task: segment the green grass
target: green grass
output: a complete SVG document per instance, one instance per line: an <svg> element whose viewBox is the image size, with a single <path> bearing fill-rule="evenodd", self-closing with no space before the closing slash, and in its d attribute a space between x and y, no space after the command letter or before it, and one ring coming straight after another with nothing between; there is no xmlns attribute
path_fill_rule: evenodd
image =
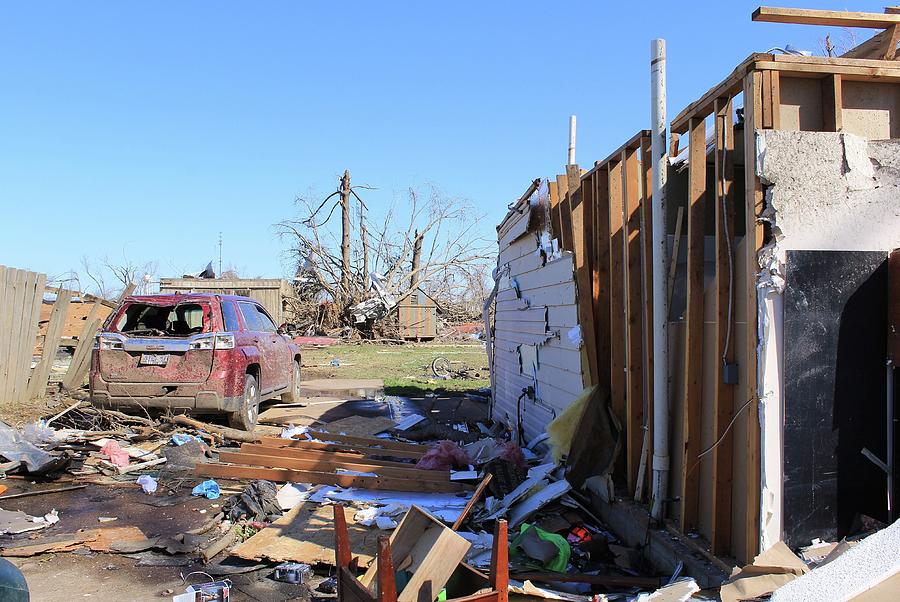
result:
<svg viewBox="0 0 900 602"><path fill-rule="evenodd" d="M304 378L375 378L384 380L385 392L390 395L421 396L427 393L457 393L490 386L486 352L482 344L458 344L424 343L397 345L360 343L356 344L342 344L320 349L304 348L302 352ZM468 367L472 373L478 372L481 376L471 379L461 378L439 379L432 374L430 364L439 355L451 361L453 368ZM329 364L334 359L339 359L340 367L334 367Z"/></svg>

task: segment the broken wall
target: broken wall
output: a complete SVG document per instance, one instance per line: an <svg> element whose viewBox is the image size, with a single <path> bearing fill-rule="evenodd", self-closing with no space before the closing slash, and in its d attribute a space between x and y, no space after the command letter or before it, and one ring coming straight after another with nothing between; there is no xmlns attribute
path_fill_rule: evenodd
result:
<svg viewBox="0 0 900 602"><path fill-rule="evenodd" d="M549 234L549 200L548 183L544 179L533 193L515 205L498 228L499 255L496 279L498 283L493 330L493 377L494 384L492 418L505 423L517 434L521 424L522 438L526 442L544 433L546 425L581 395L583 388L581 337L577 311L573 256L571 252L555 250ZM533 387L533 394L525 393Z"/></svg>
<svg viewBox="0 0 900 602"><path fill-rule="evenodd" d="M871 141L847 133L757 131L757 172L766 188L766 218L771 224L774 242L761 252L759 311L760 329L759 377L762 465L761 527L764 549L783 538L798 545L812 533L822 537L839 536L848 516L858 511L878 512L866 503L884 497L884 477L860 452L865 440L874 452L885 435L884 419L876 419L884 410L884 352L887 328L879 332L887 290L882 282L888 251L900 246L900 141ZM845 367L847 357L855 358L849 371Z"/></svg>

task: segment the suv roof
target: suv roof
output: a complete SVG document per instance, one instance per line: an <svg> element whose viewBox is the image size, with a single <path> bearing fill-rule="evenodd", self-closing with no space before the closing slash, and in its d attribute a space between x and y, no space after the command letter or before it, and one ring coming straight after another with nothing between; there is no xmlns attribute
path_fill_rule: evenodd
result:
<svg viewBox="0 0 900 602"><path fill-rule="evenodd" d="M122 302L164 302L174 300L209 300L217 298L224 300L259 302L251 298L244 296L213 293L167 293L165 294L127 296Z"/></svg>

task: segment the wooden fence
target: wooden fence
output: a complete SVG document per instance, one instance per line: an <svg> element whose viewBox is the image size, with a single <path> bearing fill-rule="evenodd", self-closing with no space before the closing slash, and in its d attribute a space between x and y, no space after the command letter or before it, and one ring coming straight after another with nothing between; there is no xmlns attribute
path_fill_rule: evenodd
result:
<svg viewBox="0 0 900 602"><path fill-rule="evenodd" d="M70 364L61 380L62 387L71 389L81 387L89 370L93 341L110 309L117 306L117 302L60 288L46 288L46 275L30 271L0 266L0 403L19 402L44 395L51 377L52 366L61 345L72 298L77 295L82 302L92 304L77 334ZM39 321L45 294L55 295L41 345L35 343L41 338ZM120 299L134 291L133 283L123 293ZM36 347L40 350L33 368Z"/></svg>

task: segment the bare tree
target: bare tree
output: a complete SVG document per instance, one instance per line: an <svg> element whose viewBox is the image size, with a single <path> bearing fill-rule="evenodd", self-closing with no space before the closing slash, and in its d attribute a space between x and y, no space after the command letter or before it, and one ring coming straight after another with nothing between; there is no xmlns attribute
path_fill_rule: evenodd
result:
<svg viewBox="0 0 900 602"><path fill-rule="evenodd" d="M147 287L157 273L157 263L152 261L144 262L137 262L130 259L123 253L122 259L118 261L111 260L107 255L95 263L83 256L81 260L82 271L93 285L94 293L99 296L111 299L117 297L130 283L134 283L138 286L137 293L148 293Z"/></svg>
<svg viewBox="0 0 900 602"><path fill-rule="evenodd" d="M319 297L336 301L342 313L349 305L374 296L369 279L370 273L378 275L380 283L397 303L420 287L440 300L451 301L464 289L477 290L483 293L488 264L494 256L494 242L482 236L479 226L483 216L464 200L448 196L433 186L408 189L404 199L389 206L377 224L370 220L372 214L356 190L370 187L348 186L359 205L359 225L350 229L350 262L344 262L344 220L338 225L328 223L341 200L330 201L344 190L343 186L323 200L301 197L296 200L298 211L296 218L280 222L276 227L281 236L291 242L290 254L297 267L297 282L316 291ZM342 294L342 282L347 282L347 294Z"/></svg>

